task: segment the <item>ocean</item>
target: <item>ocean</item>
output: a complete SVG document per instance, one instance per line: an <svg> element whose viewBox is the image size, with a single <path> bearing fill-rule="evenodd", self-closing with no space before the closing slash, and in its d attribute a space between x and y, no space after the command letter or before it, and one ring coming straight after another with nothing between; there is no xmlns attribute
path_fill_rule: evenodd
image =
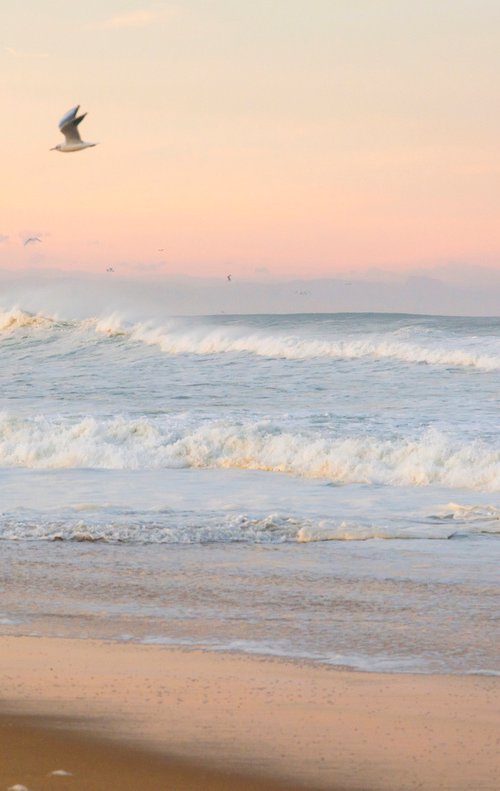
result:
<svg viewBox="0 0 500 791"><path fill-rule="evenodd" d="M363 671L500 674L498 589L500 557L500 319L390 314L337 314L162 316L161 305L132 318L127 313L32 310L21 304L0 310L0 634L76 637L233 651L325 663Z"/></svg>

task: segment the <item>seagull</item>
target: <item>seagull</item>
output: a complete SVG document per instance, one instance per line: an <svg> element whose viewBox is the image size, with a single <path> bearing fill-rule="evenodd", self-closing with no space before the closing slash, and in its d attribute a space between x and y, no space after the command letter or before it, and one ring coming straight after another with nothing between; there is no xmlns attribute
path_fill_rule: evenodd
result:
<svg viewBox="0 0 500 791"><path fill-rule="evenodd" d="M24 242L24 246L26 246L33 243L40 242L42 241L39 237L35 236L31 236L33 237L28 237Z"/></svg>
<svg viewBox="0 0 500 791"><path fill-rule="evenodd" d="M230 274L227 275L227 280L230 281L231 281L232 277L232 275Z"/></svg>
<svg viewBox="0 0 500 791"><path fill-rule="evenodd" d="M55 150L63 152L72 152L81 150L88 147L92 147L98 144L82 141L79 133L78 126L85 117L87 112L77 117L77 113L79 109L79 105L66 113L59 122L59 128L65 137L65 143L59 144L49 150Z"/></svg>
<svg viewBox="0 0 500 791"><path fill-rule="evenodd" d="M106 268L106 272L110 273L114 272L114 268L110 266Z"/></svg>

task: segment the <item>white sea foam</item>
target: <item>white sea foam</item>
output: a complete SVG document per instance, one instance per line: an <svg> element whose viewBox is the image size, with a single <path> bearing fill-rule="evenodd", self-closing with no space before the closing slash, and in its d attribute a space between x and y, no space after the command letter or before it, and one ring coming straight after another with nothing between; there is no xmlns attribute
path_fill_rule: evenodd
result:
<svg viewBox="0 0 500 791"><path fill-rule="evenodd" d="M466 505L453 503L449 503L439 511L438 518L446 520L457 520L468 523L475 522L484 522L485 520L494 521L500 521L500 508L493 505Z"/></svg>
<svg viewBox="0 0 500 791"><path fill-rule="evenodd" d="M110 338L123 337L133 342L158 347L163 353L171 355L197 355L250 354L263 357L301 361L327 358L342 360L370 358L376 360L450 367L462 367L488 371L500 371L500 344L497 339L489 339L487 352L484 348L485 340L461 342L459 338L452 341L435 341L435 346L399 339L400 331L353 337L317 337L294 333L288 334L275 330L257 330L240 325L236 327L222 323L216 327L200 320L170 319L165 325L155 325L150 322L127 324L119 313L114 312L107 316L65 322L61 329L86 332L90 330ZM28 327L34 331L54 324L55 318L48 315L30 313L15 307L0 312L0 331L10 331ZM429 333L424 329L418 331L428 340Z"/></svg>
<svg viewBox="0 0 500 791"><path fill-rule="evenodd" d="M297 542L306 543L322 541L362 541L374 539L381 539L385 540L396 539L402 540L421 539L445 540L451 538L455 535L455 530L439 528L432 526L423 525L409 528L402 525L393 528L382 525L362 525L354 523L341 522L340 524L326 523L310 526L304 526L297 532Z"/></svg>
<svg viewBox="0 0 500 791"><path fill-rule="evenodd" d="M114 337L122 335L128 335L122 324L122 319L118 313L114 313L108 316L98 319L90 319L87 324L94 327L95 331L99 334L107 335L109 337Z"/></svg>
<svg viewBox="0 0 500 791"><path fill-rule="evenodd" d="M267 420L258 422L208 421L196 425L180 419L116 418L107 420L90 417L75 421L40 416L32 419L12 417L4 413L0 415L0 466L36 468L160 469L182 467L244 469L285 473L342 483L364 483L409 486L437 485L497 492L500 487L500 451L482 442L461 443L436 430L430 430L418 436L383 440L373 436L326 438L312 432L292 433Z"/></svg>
<svg viewBox="0 0 500 791"><path fill-rule="evenodd" d="M31 328L29 329L45 328L53 324L54 319L40 314L35 314L24 311L16 306L8 310L0 309L0 332L13 331L22 328Z"/></svg>
<svg viewBox="0 0 500 791"><path fill-rule="evenodd" d="M58 541L100 543L147 544L190 544L227 542L276 543L296 540L298 532L303 522L295 517L273 513L258 518L239 513L221 514L217 516L206 514L201 521L199 515L183 511L160 515L152 513L129 513L127 517L108 513L96 514L94 520L75 520L69 512L57 519L37 515L35 519L23 517L24 515L0 517L0 540Z"/></svg>
<svg viewBox="0 0 500 791"><path fill-rule="evenodd" d="M1 576L6 582L0 617L1 631L19 634L30 632L115 639L119 635L199 642L205 622L218 644L277 651L298 657L303 645L324 661L359 654L369 670L386 660L393 668L456 673L499 667L493 641L500 528L500 445L496 405L500 383L500 320L371 315L166 318L164 299L147 300L138 285L125 301L114 297L115 281L101 292L75 293L63 301L50 282L37 291L31 282L19 309L5 312L0 338L0 468L3 482L0 503ZM239 644L242 619L249 626L248 641ZM51 320L52 310L58 310L66 320Z"/></svg>
<svg viewBox="0 0 500 791"><path fill-rule="evenodd" d="M487 518L480 522L453 524L437 524L431 520L422 520L416 524L400 519L389 523L335 519L315 519L273 512L260 517L242 513L205 514L202 521L196 513L181 511L161 514L150 512L113 513L113 509L105 508L84 520L76 518L70 509L57 517L39 514L30 517L22 513L0 516L0 539L14 541L20 540L56 542L142 544L188 544L237 542L275 544L286 542L308 543L326 541L404 540L444 540L480 534L500 535L500 524Z"/></svg>
<svg viewBox="0 0 500 791"><path fill-rule="evenodd" d="M258 332L224 327L212 328L200 326L194 329L178 328L167 329L138 324L129 329L130 340L158 346L164 353L203 355L233 353L249 353L258 356L296 360L304 360L324 358L341 359L358 359L369 357L380 360L393 360L406 363L437 365L449 367L470 367L489 371L500 370L500 348L493 354L486 354L475 348L449 348L445 346L434 348L413 343L397 341L390 336L371 337L341 340L327 340L289 335ZM113 324L113 331L108 334L117 334L117 328Z"/></svg>

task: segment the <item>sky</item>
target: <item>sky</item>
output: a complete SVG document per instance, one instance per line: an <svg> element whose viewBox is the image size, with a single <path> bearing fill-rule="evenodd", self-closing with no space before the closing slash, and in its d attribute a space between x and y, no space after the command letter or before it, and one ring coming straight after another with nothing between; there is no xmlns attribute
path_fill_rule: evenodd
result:
<svg viewBox="0 0 500 791"><path fill-rule="evenodd" d="M26 0L3 8L0 36L0 79L2 100L0 222L0 269L99 272L112 265L118 275L220 277L231 271L234 280L357 277L376 271L402 274L470 267L500 271L500 107L498 81L500 70L500 2L494 0L180 0L175 2ZM100 145L68 155L48 150L62 140L57 121L77 103L87 115L80 128L82 138ZM23 245L34 234L42 241Z"/></svg>

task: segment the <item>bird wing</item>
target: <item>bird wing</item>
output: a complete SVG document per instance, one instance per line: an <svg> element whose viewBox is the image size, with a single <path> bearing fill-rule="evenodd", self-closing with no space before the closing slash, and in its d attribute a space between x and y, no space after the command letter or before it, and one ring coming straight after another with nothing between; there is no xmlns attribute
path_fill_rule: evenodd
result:
<svg viewBox="0 0 500 791"><path fill-rule="evenodd" d="M67 112L59 122L59 129L65 137L67 142L81 142L81 138L78 129L78 124L85 118L86 113L78 117L76 117L79 107L79 105Z"/></svg>
<svg viewBox="0 0 500 791"><path fill-rule="evenodd" d="M63 127L69 122L73 121L79 109L79 105L78 105L67 112L61 119L59 123L59 127L62 131Z"/></svg>

